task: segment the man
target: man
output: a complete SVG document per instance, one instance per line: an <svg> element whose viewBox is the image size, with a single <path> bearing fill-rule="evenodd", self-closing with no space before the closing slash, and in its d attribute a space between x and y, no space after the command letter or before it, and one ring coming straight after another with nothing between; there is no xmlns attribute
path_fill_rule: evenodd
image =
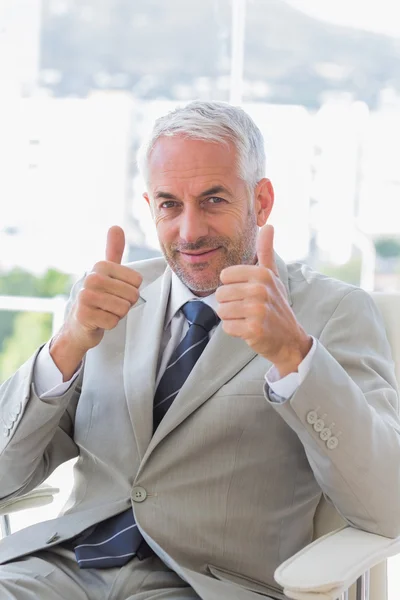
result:
<svg viewBox="0 0 400 600"><path fill-rule="evenodd" d="M273 230L267 222L275 199L271 183L264 175L265 158L261 133L243 110L218 102L194 102L158 120L140 158L147 186L145 197L152 213L164 257L121 266L125 241L120 227L109 229L105 257L74 289L62 330L8 381L1 390L1 414L6 427L2 428L0 469L2 498L23 494L43 481L60 463L77 456L74 490L62 517L16 533L0 544L0 597L7 600L94 599L136 600L201 598L205 600L285 597L273 578L274 568L312 540L313 516L323 492L351 525L392 538L400 534L399 427L395 378L382 320L369 296L361 290L317 274L302 264L287 266L273 252Z"/></svg>

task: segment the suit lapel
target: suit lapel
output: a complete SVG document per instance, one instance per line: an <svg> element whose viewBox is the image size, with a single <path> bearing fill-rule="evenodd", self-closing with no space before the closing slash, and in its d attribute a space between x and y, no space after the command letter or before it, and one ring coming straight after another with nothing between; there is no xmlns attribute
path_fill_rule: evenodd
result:
<svg viewBox="0 0 400 600"><path fill-rule="evenodd" d="M171 273L167 268L163 284L158 280L148 287L142 295L147 301L142 313L140 325L138 318L132 325L132 336L135 335L135 356L140 372L141 390L146 393L131 406L131 416L136 438L143 452L139 452L141 459L146 459L160 442L243 368L257 355L242 339L229 336L223 331L221 323L217 328L208 344L152 438L152 417L157 361L159 348L171 284ZM275 255L279 276L287 291L289 304L292 305L287 268L283 260L279 256ZM135 383L132 377L124 377L133 386L129 397L139 396ZM150 345L146 353L147 361L140 357L140 347L142 341L145 348ZM133 330L136 326L140 326L140 340L137 332ZM148 324L153 318L155 322L150 328ZM271 364L266 363L266 371ZM144 430L141 425L145 419ZM152 358L149 363L149 353ZM135 373L139 371L135 366Z"/></svg>
<svg viewBox="0 0 400 600"><path fill-rule="evenodd" d="M124 382L128 408L137 445L140 459L142 459L153 433L153 400L154 396L157 365L171 283L171 271L167 268L165 273L141 291L141 296L138 302L128 313L124 364Z"/></svg>
<svg viewBox="0 0 400 600"><path fill-rule="evenodd" d="M224 332L221 323L217 328L206 348L188 377L176 398L152 438L146 453L146 458L160 442L164 438L207 400L257 355L243 340L229 336Z"/></svg>

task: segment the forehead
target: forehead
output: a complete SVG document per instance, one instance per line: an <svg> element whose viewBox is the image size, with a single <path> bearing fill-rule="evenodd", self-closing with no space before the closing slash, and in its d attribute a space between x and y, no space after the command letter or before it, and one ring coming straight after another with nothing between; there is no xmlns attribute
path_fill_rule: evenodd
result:
<svg viewBox="0 0 400 600"><path fill-rule="evenodd" d="M151 187L162 185L177 179L181 180L205 179L210 180L215 179L238 179L237 154L235 149L231 143L224 144L201 140L190 139L180 136L162 137L157 140L150 155L148 164L149 174L149 182Z"/></svg>

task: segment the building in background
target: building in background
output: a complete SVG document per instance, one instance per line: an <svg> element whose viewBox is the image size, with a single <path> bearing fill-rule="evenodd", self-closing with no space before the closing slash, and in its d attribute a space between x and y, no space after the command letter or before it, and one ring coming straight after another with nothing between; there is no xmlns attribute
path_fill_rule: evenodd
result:
<svg viewBox="0 0 400 600"><path fill-rule="evenodd" d="M2 205L0 242L1 250L0 266L5 268L16 264L33 271L41 271L51 266L70 273L80 273L103 257L107 228L113 224L122 224L126 231L128 244L140 248L145 242L145 238L132 212L132 191L131 178L133 155L133 100L125 93L96 93L87 98L56 99L43 97L21 98L10 98L8 104L3 101L0 108L0 162L3 166L0 182L0 194Z"/></svg>
<svg viewBox="0 0 400 600"><path fill-rule="evenodd" d="M272 105L261 103L248 104L244 103L243 107L252 117L260 129L264 137L266 153L266 176L272 180L275 192L275 204L270 218L275 228L275 242L278 253L287 261L292 261L306 258L309 254L310 234L311 161L313 145L312 130L312 120L310 114L304 107L287 105Z"/></svg>
<svg viewBox="0 0 400 600"><path fill-rule="evenodd" d="M2 100L5 95L14 94L29 96L36 88L40 66L40 44L41 22L42 0L1 0L0 5L0 96Z"/></svg>
<svg viewBox="0 0 400 600"><path fill-rule="evenodd" d="M361 228L370 236L398 236L400 232L400 105L393 106L383 106L379 111L371 113L365 132L365 141L363 149L362 177L358 218Z"/></svg>

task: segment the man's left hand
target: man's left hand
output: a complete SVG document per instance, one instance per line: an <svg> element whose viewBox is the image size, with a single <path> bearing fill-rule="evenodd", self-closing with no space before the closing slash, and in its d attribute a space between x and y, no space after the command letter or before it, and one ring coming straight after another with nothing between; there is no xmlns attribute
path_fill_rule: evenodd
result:
<svg viewBox="0 0 400 600"><path fill-rule="evenodd" d="M224 331L229 335L244 339L253 350L273 363L282 377L297 370L298 366L312 347L312 339L304 330L298 322L288 302L285 288L279 277L273 249L274 228L268 224L260 230L257 245L258 265L238 265L226 268L221 273L220 278L223 285L216 290L216 298L219 303L217 312L222 321Z"/></svg>

